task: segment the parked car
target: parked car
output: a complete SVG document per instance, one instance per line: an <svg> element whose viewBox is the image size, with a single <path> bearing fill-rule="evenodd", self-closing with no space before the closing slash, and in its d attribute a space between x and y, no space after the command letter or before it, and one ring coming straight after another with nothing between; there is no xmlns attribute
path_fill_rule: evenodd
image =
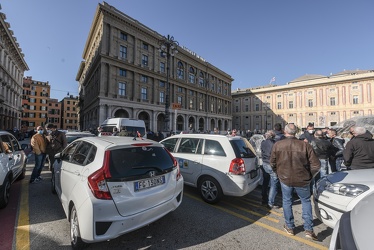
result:
<svg viewBox="0 0 374 250"><path fill-rule="evenodd" d="M6 207L9 201L11 184L18 179L22 179L25 178L27 158L23 150L27 145L25 144L21 147L18 141L15 136L8 132L4 131L0 131L0 208Z"/></svg>
<svg viewBox="0 0 374 250"><path fill-rule="evenodd" d="M197 187L202 198L205 202L213 204L219 202L223 195L236 196L244 196L256 188L260 181L260 172L255 153L251 150L251 146L247 139L239 136L231 136L207 134L178 134L160 141L173 155L179 161L179 165L186 185Z"/></svg>
<svg viewBox="0 0 374 250"><path fill-rule="evenodd" d="M314 193L314 198L315 212L318 218L326 225L333 228L344 212L350 211L355 207L357 203L365 197L374 192L374 169L358 169L360 170L339 171L328 175L320 179L317 184Z"/></svg>
<svg viewBox="0 0 374 250"><path fill-rule="evenodd" d="M352 210L344 213L340 219L336 224L333 231L331 238L329 250L336 250L340 249L342 250L365 249L372 249L374 242L372 235L372 228L374 224L374 216L373 212L374 204L374 193L371 193L360 200Z"/></svg>
<svg viewBox="0 0 374 250"><path fill-rule="evenodd" d="M67 141L67 144L69 144L75 140L83 137L93 137L97 136L93 134L90 132L75 132L75 131L73 132L69 131L65 133Z"/></svg>
<svg viewBox="0 0 374 250"><path fill-rule="evenodd" d="M61 201L65 213L70 223L70 230L71 244L73 248L80 248L89 243L109 240L152 223L172 211L178 208L182 201L183 191L183 178L180 173L178 162L160 143L150 140L134 139L130 137L108 136L101 137L86 137L75 140L60 153L56 154L56 159L52 173L52 192L56 192Z"/></svg>

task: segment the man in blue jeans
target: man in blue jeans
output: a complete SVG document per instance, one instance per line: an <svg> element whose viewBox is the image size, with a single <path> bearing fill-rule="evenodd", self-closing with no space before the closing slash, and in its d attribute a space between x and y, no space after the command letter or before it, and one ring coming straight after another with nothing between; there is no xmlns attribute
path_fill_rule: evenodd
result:
<svg viewBox="0 0 374 250"><path fill-rule="evenodd" d="M270 161L273 171L277 173L279 179L281 184L283 207L285 221L284 230L290 235L294 235L294 230L295 226L294 221L294 217L292 207L293 197L292 195L295 190L300 199L302 204L302 216L304 223L305 237L318 241L318 239L313 230L313 220L311 200L310 183L320 169L320 162L315 154L311 145L303 141L299 140L295 137L298 128L293 124L287 124L284 130L286 138L274 144L272 150Z"/></svg>
<svg viewBox="0 0 374 250"><path fill-rule="evenodd" d="M261 142L261 153L263 164L263 171L269 175L270 185L270 190L268 195L267 196L268 183L265 182L265 187L263 182L263 188L265 188L264 192L262 194L262 199L267 198L266 203L266 204L269 209L273 209L275 204L275 200L279 183L278 178L276 174L270 165L270 157L273 145L274 145L275 141L275 132L272 130L270 130L265 133L265 138L266 139Z"/></svg>

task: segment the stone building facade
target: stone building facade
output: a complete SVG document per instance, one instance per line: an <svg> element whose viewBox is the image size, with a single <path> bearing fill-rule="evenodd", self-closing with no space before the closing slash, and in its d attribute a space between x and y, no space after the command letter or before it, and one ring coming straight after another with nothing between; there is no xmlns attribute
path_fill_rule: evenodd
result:
<svg viewBox="0 0 374 250"><path fill-rule="evenodd" d="M294 123L300 128L305 128L308 123L314 123L315 127L320 127L320 128L333 126L345 120L360 116L369 116L373 115L374 107L374 70L348 70L328 76L318 75L306 75L298 78L284 85L278 86L273 85L255 88L239 89L232 91L233 103L233 120L232 127L243 130L264 130L273 129L274 123L280 123L284 125L288 123Z"/></svg>
<svg viewBox="0 0 374 250"><path fill-rule="evenodd" d="M25 71L29 70L28 66L24 60L24 56L15 36L13 31L10 28L10 24L6 20L6 15L0 11L0 129L12 129L15 127L19 129L21 126L21 117L23 109L22 107L23 77Z"/></svg>
<svg viewBox="0 0 374 250"><path fill-rule="evenodd" d="M106 119L112 117L126 117L144 120L148 129L154 131L163 131L166 111L165 104L166 98L170 96L170 127L172 131L186 130L191 128L202 131L211 130L215 127L225 131L232 124L232 106L231 87L233 79L226 73L212 65L193 52L182 46L177 46L178 53L170 58L169 86L167 80L167 57L159 51L160 43L164 37L137 21L104 2L98 5L83 53L83 59L75 79L79 82L79 129L84 130L97 127ZM175 111L172 106L181 108ZM169 95L167 93L168 85L170 90Z"/></svg>

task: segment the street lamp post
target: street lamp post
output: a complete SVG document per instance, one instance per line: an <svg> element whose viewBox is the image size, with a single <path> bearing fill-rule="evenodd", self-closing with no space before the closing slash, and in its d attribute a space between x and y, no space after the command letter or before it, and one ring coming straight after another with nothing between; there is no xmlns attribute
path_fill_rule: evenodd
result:
<svg viewBox="0 0 374 250"><path fill-rule="evenodd" d="M161 52L164 57L166 54L166 65L167 69L166 76L166 85L165 106L165 112L164 127L164 131L169 133L170 129L170 112L169 108L170 104L170 85L169 81L170 73L170 57L174 56L178 52L177 47L180 44L176 41L175 41L173 36L168 35L167 37L164 36L162 40L159 41L159 48L160 54Z"/></svg>
<svg viewBox="0 0 374 250"><path fill-rule="evenodd" d="M267 131L268 127L267 119L268 117L269 104L270 103L266 102L263 104L265 105L264 110L265 108L265 132Z"/></svg>

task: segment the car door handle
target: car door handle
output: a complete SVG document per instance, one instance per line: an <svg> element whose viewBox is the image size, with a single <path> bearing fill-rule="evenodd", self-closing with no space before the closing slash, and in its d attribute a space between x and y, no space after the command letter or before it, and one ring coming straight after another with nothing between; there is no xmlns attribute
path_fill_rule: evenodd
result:
<svg viewBox="0 0 374 250"><path fill-rule="evenodd" d="M74 171L74 175L75 174L79 176L80 174L80 172L78 171Z"/></svg>

